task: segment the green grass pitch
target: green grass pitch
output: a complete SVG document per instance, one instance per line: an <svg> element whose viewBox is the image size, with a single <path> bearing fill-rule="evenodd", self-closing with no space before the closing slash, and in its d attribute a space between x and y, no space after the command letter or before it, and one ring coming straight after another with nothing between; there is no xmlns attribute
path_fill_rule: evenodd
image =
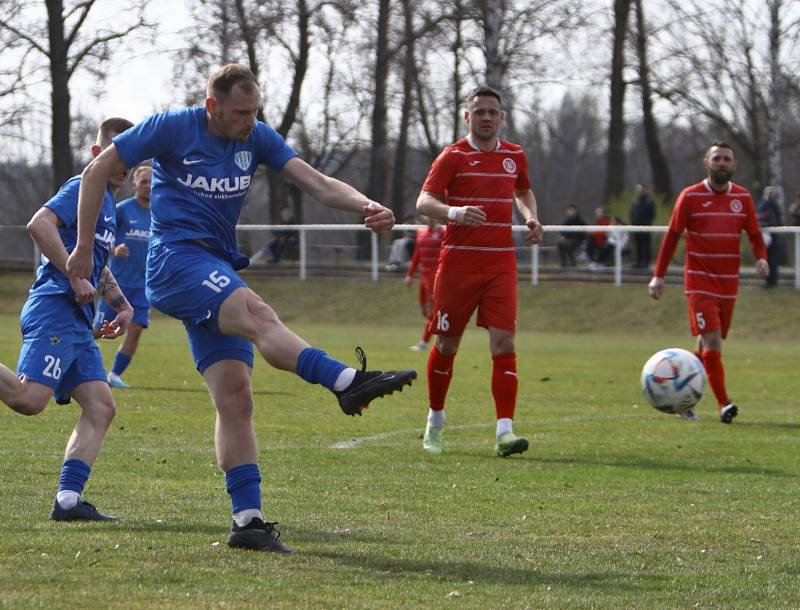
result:
<svg viewBox="0 0 800 610"><path fill-rule="evenodd" d="M718 422L710 388L697 409L701 421L692 425L646 406L637 382L642 364L658 348L691 346L681 289L671 285L662 304L649 301L643 285L621 287L556 283L521 287L518 345L520 388L515 431L531 438L530 451L503 460L493 455L494 415L489 386L491 367L485 331L470 327L458 356L448 404L444 455L435 459L420 450L426 413L425 354L410 353L421 326L414 295L395 277L380 282L276 279L251 283L295 331L335 356L355 364L353 346L363 345L372 368L416 367L421 379L401 394L377 401L361 418L345 417L327 391L256 362L254 388L266 514L297 553L285 556L230 550L225 543L231 515L223 475L216 466L212 437L214 413L201 377L195 372L180 324L156 314L125 379L135 387L114 393L119 410L84 496L123 521L116 525L53 523L47 519L67 438L76 419L77 407L51 404L40 416L28 418L0 409L0 607L21 608L796 608L800 602L800 490L799 413L800 311L796 292L743 289L724 353L729 389L742 411L732 426ZM0 289L0 360L13 369L20 344L17 316L30 276L6 274ZM103 343L107 365L118 344Z"/></svg>

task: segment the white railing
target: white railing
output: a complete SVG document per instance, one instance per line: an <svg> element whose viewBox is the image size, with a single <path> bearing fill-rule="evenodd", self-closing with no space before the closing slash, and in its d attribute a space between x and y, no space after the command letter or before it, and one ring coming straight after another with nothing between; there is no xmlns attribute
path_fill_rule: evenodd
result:
<svg viewBox="0 0 800 610"><path fill-rule="evenodd" d="M367 231L366 226L359 224L339 224L259 225L238 225L237 230L245 232L282 231L298 231L299 265L299 279L306 279L308 266L306 237L308 232L351 231ZM666 232L667 226L597 225L574 226L570 225L545 225L545 233L576 232L589 233L599 231L610 233L635 233L639 232L660 234ZM794 243L794 289L800 291L800 226L769 227L770 232L777 234L792 234ZM371 277L374 282L379 280L379 242L377 234L371 233ZM614 285L622 286L622 273L623 269L621 240L615 240L614 249ZM537 244L530 247L531 261L531 270L530 283L535 286L539 284L540 264L540 248ZM400 224L395 226L393 230L406 231L416 231L421 225ZM0 225L0 238L3 230L25 230L25 225ZM33 249L34 269L39 263L39 251L34 244ZM521 225L512 227L512 232L527 232L527 228Z"/></svg>
<svg viewBox="0 0 800 610"><path fill-rule="evenodd" d="M297 231L299 236L299 279L307 279L306 233L310 231L367 231L366 226L359 224L305 224L303 225L239 225L236 230L245 232L268 231ZM590 233L600 231L612 234L647 233L666 234L667 226L601 225L585 225L581 226L563 225L544 225L545 233L576 232ZM770 227L769 232L794 235L794 289L800 291L800 226L785 226L781 227ZM623 246L620 239L614 242L614 285L622 286L623 256ZM377 235L371 232L371 276L373 281L379 281L379 244ZM531 250L531 285L539 285L540 259L539 245L532 245ZM419 229L421 225L405 224L397 224L393 230L404 231L413 231ZM523 233L528 231L527 227L519 225L512 227L512 232Z"/></svg>

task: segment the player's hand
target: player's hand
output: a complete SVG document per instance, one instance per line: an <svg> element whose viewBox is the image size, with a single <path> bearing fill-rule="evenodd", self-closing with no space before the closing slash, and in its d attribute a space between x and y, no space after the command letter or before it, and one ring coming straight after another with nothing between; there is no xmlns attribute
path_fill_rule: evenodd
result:
<svg viewBox="0 0 800 610"><path fill-rule="evenodd" d="M84 249L77 245L68 258L66 265L68 273L82 278L87 278L91 277L92 271L94 266L93 259L93 253L91 249Z"/></svg>
<svg viewBox="0 0 800 610"><path fill-rule="evenodd" d="M769 265L766 259L758 259L755 266L756 274L758 278L762 279L766 278L769 274Z"/></svg>
<svg viewBox="0 0 800 610"><path fill-rule="evenodd" d="M133 309L129 307L117 313L117 315L113 321L104 320L103 324L100 330L100 336L105 339L114 339L122 335L127 331L133 316Z"/></svg>
<svg viewBox="0 0 800 610"><path fill-rule="evenodd" d="M125 243L122 243L116 246L115 246L112 252L113 256L121 258L128 258L130 254L129 249Z"/></svg>
<svg viewBox="0 0 800 610"><path fill-rule="evenodd" d="M94 300L96 289L89 280L77 277L76 275L70 275L69 278L70 285L72 289L77 303L82 304L90 303Z"/></svg>
<svg viewBox="0 0 800 610"><path fill-rule="evenodd" d="M526 223L527 227L529 228L529 232L525 238L528 243L532 245L540 243L544 231L542 226L537 219L531 217Z"/></svg>
<svg viewBox="0 0 800 610"><path fill-rule="evenodd" d="M662 295L664 290L665 284L664 279L657 277L653 277L648 285L648 289L650 296L654 299L658 300Z"/></svg>
<svg viewBox="0 0 800 610"><path fill-rule="evenodd" d="M395 224L395 219L392 211L376 202L372 202L362 208L365 216L365 226L377 234L383 234L389 232Z"/></svg>
<svg viewBox="0 0 800 610"><path fill-rule="evenodd" d="M475 206L464 206L456 208L455 218L454 220L457 224L475 227L480 226L486 219L486 213L482 208Z"/></svg>
<svg viewBox="0 0 800 610"><path fill-rule="evenodd" d="M409 288L410 288L413 282L413 277L406 275L404 279L406 287Z"/></svg>

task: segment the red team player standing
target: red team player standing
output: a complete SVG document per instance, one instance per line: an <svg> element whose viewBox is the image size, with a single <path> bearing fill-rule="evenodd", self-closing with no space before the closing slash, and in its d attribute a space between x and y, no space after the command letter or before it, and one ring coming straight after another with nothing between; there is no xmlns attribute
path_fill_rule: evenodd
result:
<svg viewBox="0 0 800 610"><path fill-rule="evenodd" d="M704 156L704 165L708 173L708 178L683 190L676 201L667 232L661 245L653 276L649 284L649 294L657 300L664 291L664 277L681 235L686 231L685 285L692 334L698 337L697 355L701 358L706 370L709 382L717 400L720 419L723 423L731 423L739 408L730 400L726 390L724 369L721 358L722 341L728 334L738 291L740 256L740 236L742 231L747 232L756 260L756 272L760 278L766 277L769 271L766 249L757 219L751 193L731 181L736 165L735 151L725 142L714 142ZM686 420L697 420L696 415L690 410L682 414Z"/></svg>
<svg viewBox="0 0 800 610"><path fill-rule="evenodd" d="M444 403L453 373L453 363L465 328L473 312L478 309L477 325L488 328L493 365L491 387L496 409L496 453L503 457L528 450L528 440L514 435L512 427L518 386L514 338L516 329L517 297L516 253L511 229L515 204L529 229L526 238L529 243L539 243L543 230L537 218L537 206L528 176L528 164L523 147L497 138L504 116L499 93L488 87L479 87L468 96L464 117L469 129L469 135L444 149L433 163L417 201L417 209L421 214L447 222L434 289L433 332L439 335L427 362L429 410L423 448L433 455L443 451Z"/></svg>
<svg viewBox="0 0 800 610"><path fill-rule="evenodd" d="M416 241L414 251L405 279L406 285L410 287L418 267L420 272L419 300L423 315L426 321L423 331L422 339L416 344L409 348L413 351L423 351L427 350L432 331L431 325L433 317L433 292L435 276L437 271L444 229L434 218L425 217L426 226L417 230Z"/></svg>

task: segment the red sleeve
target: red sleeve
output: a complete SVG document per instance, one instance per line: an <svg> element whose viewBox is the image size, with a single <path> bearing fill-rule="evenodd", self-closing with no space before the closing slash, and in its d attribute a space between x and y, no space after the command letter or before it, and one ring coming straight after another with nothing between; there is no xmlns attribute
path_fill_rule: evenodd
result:
<svg viewBox="0 0 800 610"><path fill-rule="evenodd" d="M419 242L419 236L417 236L417 240L409 266L406 274L408 278L413 278L419 263L421 250Z"/></svg>
<svg viewBox="0 0 800 610"><path fill-rule="evenodd" d="M653 275L653 277L663 278L673 257L681 235L684 231L686 227L688 218L688 207L687 200L685 195L686 191L682 191L677 200L669 223L668 230L663 239L659 251Z"/></svg>
<svg viewBox="0 0 800 610"><path fill-rule="evenodd" d="M528 173L528 162L524 151L521 156L519 172L515 185L516 192L531 190L531 184Z"/></svg>
<svg viewBox="0 0 800 610"><path fill-rule="evenodd" d="M767 249L760 228L752 199L746 199L747 217L745 227L751 246L754 255L757 260L767 258Z"/></svg>
<svg viewBox="0 0 800 610"><path fill-rule="evenodd" d="M448 188L455 176L457 160L457 155L450 153L450 147L446 147L433 163L422 187L422 190L444 197L446 195Z"/></svg>

